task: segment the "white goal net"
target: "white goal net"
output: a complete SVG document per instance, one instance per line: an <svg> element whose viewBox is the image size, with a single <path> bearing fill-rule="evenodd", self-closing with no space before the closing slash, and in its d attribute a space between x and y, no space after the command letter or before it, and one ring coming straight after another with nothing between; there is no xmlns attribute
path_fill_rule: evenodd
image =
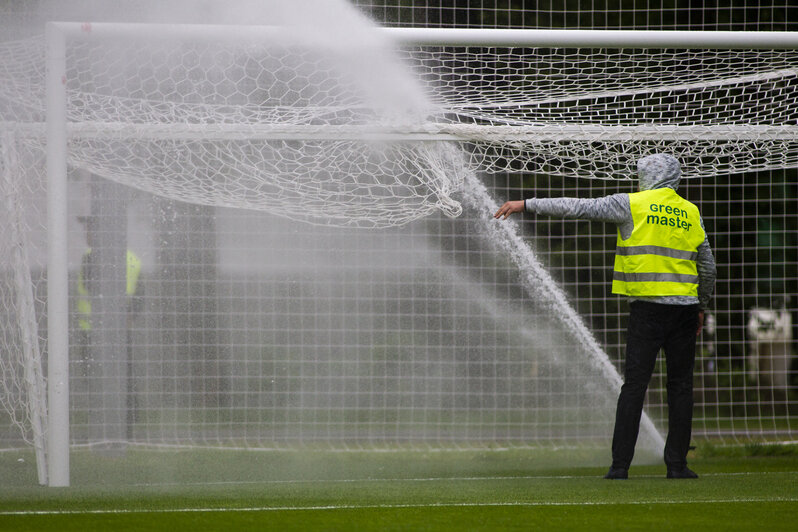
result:
<svg viewBox="0 0 798 532"><path fill-rule="evenodd" d="M583 320L574 301L554 282L535 251L551 251L551 243L536 242L512 222L499 229L489 215L515 174L549 182L547 191L568 194L572 177L603 181L590 194L615 185L631 190L636 159L661 150L679 157L688 180L798 166L798 50L638 49L446 44L418 46L371 28L326 33L313 29L85 24L65 26L63 90L68 172L67 215L69 304L70 440L72 444L287 448L322 446L340 448L608 445L619 378L619 346L607 339L618 327ZM0 398L6 416L21 432L0 431L0 447L14 447L26 441L42 449L41 422L46 416L40 362L47 347L43 300L46 258L46 41L42 35L0 42L0 135L3 208L0 256L1 347ZM656 450L666 416L661 398L652 400L642 445ZM599 289L577 302L607 299ZM604 262L608 248L590 251ZM574 266L589 273L595 261Z"/></svg>
<svg viewBox="0 0 798 532"><path fill-rule="evenodd" d="M473 158L479 166L489 172L522 171L582 178L635 179L629 163L655 151L671 153L681 160L685 177L712 178L722 175L793 167L798 163L795 132L796 106L794 99L798 50L633 50L480 48L423 50L413 53L446 113L440 127L466 136L474 142Z"/></svg>

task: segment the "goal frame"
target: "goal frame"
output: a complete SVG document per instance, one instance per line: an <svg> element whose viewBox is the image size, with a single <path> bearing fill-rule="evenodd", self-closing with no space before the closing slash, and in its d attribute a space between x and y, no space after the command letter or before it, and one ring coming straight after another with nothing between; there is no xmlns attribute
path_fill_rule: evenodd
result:
<svg viewBox="0 0 798 532"><path fill-rule="evenodd" d="M217 25L48 22L46 26L46 107L47 229L47 318L48 322L47 435L47 485L54 487L69 486L69 380L67 226L67 143L70 133L90 134L95 124L67 124L66 40L113 39L145 36L149 39L246 42L279 32L290 38L291 30L269 26L231 26ZM704 49L798 49L798 32L607 30L466 29L462 28L379 28L395 46L469 46L518 48L549 47L565 48ZM381 132L390 138L436 140L465 140L455 131L420 131L416 132ZM778 126L759 133L798 140L798 126ZM242 135L235 131L197 131L195 127L193 132L186 129L160 132L164 135ZM277 131L273 129L261 133L272 138L308 138L308 131ZM522 132L509 128L501 134L540 135L542 129L528 128ZM348 134L361 138L371 132L353 129ZM646 131L627 131L623 134L638 137ZM101 127L94 134L101 135L106 131Z"/></svg>

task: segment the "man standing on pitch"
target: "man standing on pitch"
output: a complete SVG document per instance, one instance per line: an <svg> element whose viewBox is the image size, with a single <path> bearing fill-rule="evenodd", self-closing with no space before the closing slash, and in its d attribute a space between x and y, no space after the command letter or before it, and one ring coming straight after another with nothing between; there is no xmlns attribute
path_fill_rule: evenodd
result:
<svg viewBox="0 0 798 532"><path fill-rule="evenodd" d="M548 216L610 222L618 228L612 292L630 298L630 310L624 379L617 406L612 446L612 464L605 478L626 480L637 440L645 395L659 350L664 349L667 368L667 391L669 415L668 434L664 454L668 478L698 478L688 467L686 459L690 441L693 403L692 388L696 338L702 329L704 314L714 290L716 271L715 263L698 208L676 194L682 172L678 160L667 154L654 154L638 160L638 192L617 194L595 199L560 198L508 201L495 213L494 218L506 218L513 213L530 212Z"/></svg>

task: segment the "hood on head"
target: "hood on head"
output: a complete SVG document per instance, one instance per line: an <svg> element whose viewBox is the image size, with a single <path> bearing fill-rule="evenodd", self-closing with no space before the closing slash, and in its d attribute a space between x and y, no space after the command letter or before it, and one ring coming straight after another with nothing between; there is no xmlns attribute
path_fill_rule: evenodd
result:
<svg viewBox="0 0 798 532"><path fill-rule="evenodd" d="M640 159L637 164L639 184L639 191L663 188L671 188L676 191L679 185L681 174L680 163L675 157L665 154L653 154Z"/></svg>

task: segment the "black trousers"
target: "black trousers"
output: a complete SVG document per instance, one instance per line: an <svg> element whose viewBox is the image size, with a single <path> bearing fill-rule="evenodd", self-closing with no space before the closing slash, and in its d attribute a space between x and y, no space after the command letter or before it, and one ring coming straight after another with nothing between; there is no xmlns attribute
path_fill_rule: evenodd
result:
<svg viewBox="0 0 798 532"><path fill-rule="evenodd" d="M681 469L685 467L691 434L693 403L693 375L699 305L668 305L634 300L630 305L630 314L626 350L626 362L623 385L618 400L612 446L612 467L629 469L638 435L645 395L660 349L664 349L667 369L667 394L669 417L668 433L664 455L664 460L669 469Z"/></svg>

